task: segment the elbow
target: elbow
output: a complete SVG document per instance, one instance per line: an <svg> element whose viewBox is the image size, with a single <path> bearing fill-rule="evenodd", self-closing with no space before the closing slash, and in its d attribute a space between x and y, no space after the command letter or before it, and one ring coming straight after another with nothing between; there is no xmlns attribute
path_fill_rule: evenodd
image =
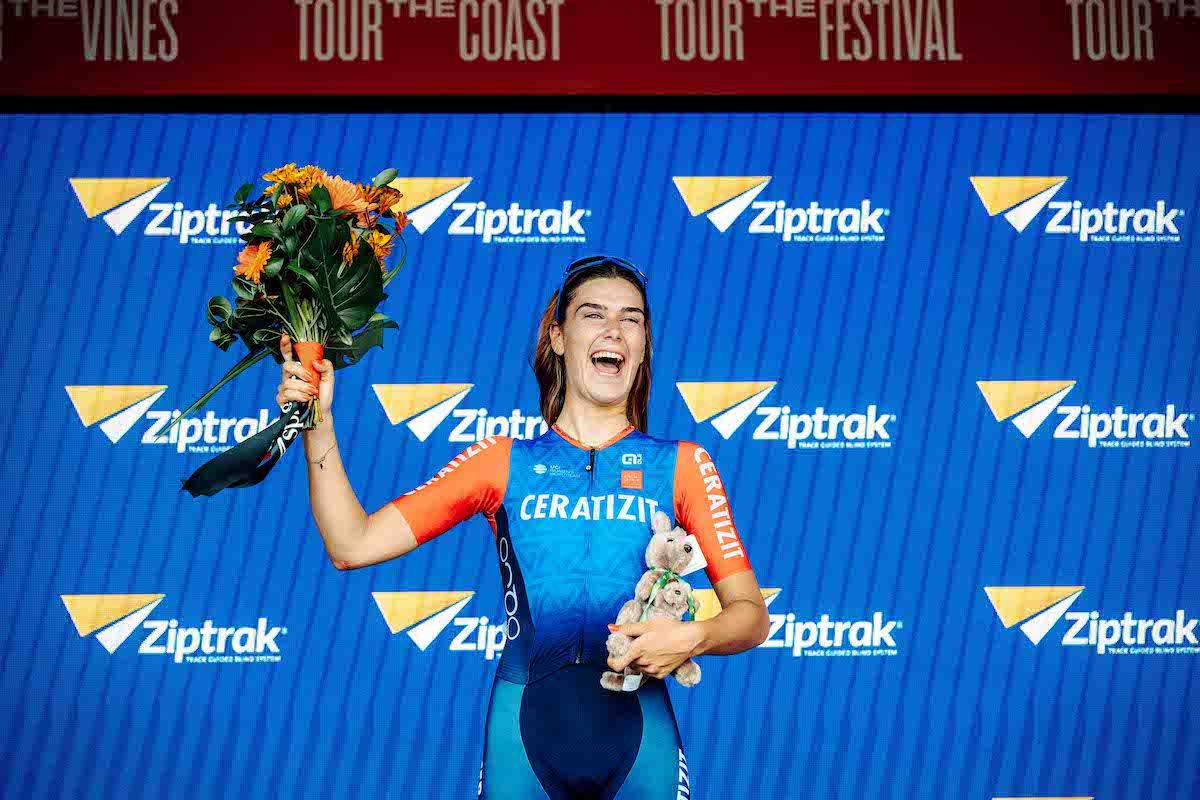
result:
<svg viewBox="0 0 1200 800"><path fill-rule="evenodd" d="M768 637L770 632L770 621L769 614L765 605L760 606L758 623L752 647L757 647L764 643Z"/></svg>
<svg viewBox="0 0 1200 800"><path fill-rule="evenodd" d="M346 554L329 552L329 557L332 564L338 571L343 572L360 568L363 564L349 558Z"/></svg>

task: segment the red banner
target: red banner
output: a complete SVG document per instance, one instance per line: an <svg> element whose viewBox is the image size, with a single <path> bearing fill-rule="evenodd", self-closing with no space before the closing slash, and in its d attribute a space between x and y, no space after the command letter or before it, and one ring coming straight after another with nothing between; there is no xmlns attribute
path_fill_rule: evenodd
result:
<svg viewBox="0 0 1200 800"><path fill-rule="evenodd" d="M185 0L0 0L0 93L21 95L250 94L400 95L893 94L1196 94L1200 89L1200 0L774 0Z"/></svg>

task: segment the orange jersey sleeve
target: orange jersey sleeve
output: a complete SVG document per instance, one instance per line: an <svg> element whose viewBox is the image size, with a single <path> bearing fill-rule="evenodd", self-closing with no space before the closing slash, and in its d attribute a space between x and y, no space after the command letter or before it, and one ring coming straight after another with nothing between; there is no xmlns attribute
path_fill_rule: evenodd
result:
<svg viewBox="0 0 1200 800"><path fill-rule="evenodd" d="M468 447L425 483L391 501L402 513L410 526L419 545L443 533L476 513L484 513L495 532L495 514L502 502L507 487L512 439L498 436L482 440Z"/></svg>
<svg viewBox="0 0 1200 800"><path fill-rule="evenodd" d="M726 577L751 568L745 549L735 526L726 490L711 456L704 448L693 442L679 441L674 482L674 509L677 523L697 539L707 564L706 573L713 584Z"/></svg>

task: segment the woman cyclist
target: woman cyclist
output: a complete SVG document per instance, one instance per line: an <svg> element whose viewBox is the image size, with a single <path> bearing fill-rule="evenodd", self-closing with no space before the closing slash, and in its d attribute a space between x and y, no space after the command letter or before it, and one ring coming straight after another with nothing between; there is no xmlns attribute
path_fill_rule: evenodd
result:
<svg viewBox="0 0 1200 800"><path fill-rule="evenodd" d="M323 422L304 434L313 514L331 560L340 569L360 568L403 555L478 512L484 514L495 534L506 613L506 640L492 688L485 729L479 796L489 800L541 798L597 798L674 800L685 755L663 679L690 656L737 653L760 644L768 634L768 615L714 463L706 450L691 442L659 439L646 434L652 346L644 274L627 260L594 255L571 263L542 315L533 366L541 391L541 411L549 430L530 440L490 437L466 449L428 481L368 515L358 501L340 461L330 409L335 377L329 360L318 361L319 389L314 393L285 333L280 343L284 361L277 402L320 400ZM610 659L605 645L614 619L645 569L644 554L655 508L697 538L722 612L704 621L655 620L619 626L634 642L625 656ZM648 676L636 691L614 692L600 686L601 672L628 666Z"/></svg>

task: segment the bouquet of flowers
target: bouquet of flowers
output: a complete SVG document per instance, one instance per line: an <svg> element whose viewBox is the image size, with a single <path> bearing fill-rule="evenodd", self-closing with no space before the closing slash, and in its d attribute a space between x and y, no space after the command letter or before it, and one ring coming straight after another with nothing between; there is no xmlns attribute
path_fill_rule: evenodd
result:
<svg viewBox="0 0 1200 800"><path fill-rule="evenodd" d="M206 310L211 342L223 350L240 340L249 351L225 376L183 412L161 435L165 438L177 422L203 406L223 386L269 355L282 364L279 346L281 333L287 331L300 362L319 380L312 364L328 356L335 370L358 362L369 348L383 345L383 329L399 326L376 308L388 296L383 290L403 266L403 256L389 271L384 263L397 243L403 246L402 232L409 219L398 206L402 194L390 185L396 178L395 168L377 174L370 185L356 184L311 165L300 168L291 163L262 175L269 185L256 195L251 182L240 187L230 207L239 213L232 220L253 226L241 238L247 243L238 256L231 284L236 295L234 303L221 294L208 299ZM211 495L225 488L251 486L261 481L300 431L320 423L319 403L315 399L306 403L288 403L277 422L204 464L182 486L194 495Z"/></svg>

